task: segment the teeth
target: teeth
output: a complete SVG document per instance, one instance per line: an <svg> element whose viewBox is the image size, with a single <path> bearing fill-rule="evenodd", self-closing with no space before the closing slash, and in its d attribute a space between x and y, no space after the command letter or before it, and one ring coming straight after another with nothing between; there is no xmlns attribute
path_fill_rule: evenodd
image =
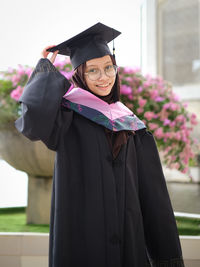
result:
<svg viewBox="0 0 200 267"><path fill-rule="evenodd" d="M110 85L108 84L104 84L106 85L96 85L99 87L106 87Z"/></svg>

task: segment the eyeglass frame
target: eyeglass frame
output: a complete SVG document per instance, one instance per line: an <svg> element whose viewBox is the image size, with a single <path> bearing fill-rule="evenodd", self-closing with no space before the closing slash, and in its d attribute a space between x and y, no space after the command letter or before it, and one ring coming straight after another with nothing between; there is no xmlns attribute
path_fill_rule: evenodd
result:
<svg viewBox="0 0 200 267"><path fill-rule="evenodd" d="M105 71L106 66L104 69L104 74L108 77L112 77L116 76L118 70L118 66L113 64L111 65L113 66L115 71L115 75L111 76L107 75ZM102 71L98 68L96 69L99 69L100 73L100 76L96 79L94 80L90 79L89 74L88 72L83 73L88 76L88 77L91 81L95 81L99 79L102 75Z"/></svg>

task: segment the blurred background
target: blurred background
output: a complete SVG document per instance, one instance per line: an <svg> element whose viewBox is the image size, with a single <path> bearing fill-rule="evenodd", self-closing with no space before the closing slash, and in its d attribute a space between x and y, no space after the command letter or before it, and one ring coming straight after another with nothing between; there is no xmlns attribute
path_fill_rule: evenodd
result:
<svg viewBox="0 0 200 267"><path fill-rule="evenodd" d="M200 28L200 0L136 0L110 1L104 0L96 1L84 0L86 1L42 0L29 1L21 0L15 1L1 0L0 33L1 38L0 47L0 71L5 71L11 68L17 68L19 64L34 67L40 58L41 51L48 45L55 45L68 39L96 23L101 22L122 32L120 36L115 39L116 58L118 66L129 67L135 69L140 68L142 74L154 77L161 77L172 84L173 92L179 97L179 101L187 106L187 111L196 114L197 123L191 135L200 142ZM35 170L31 172L29 167L35 161L42 174L47 168L44 162L39 159L35 160L39 152L38 147L34 148L34 157L29 159L28 165L23 168L19 167L3 157L3 150L5 138L0 139L0 208L17 207L23 207L28 209L28 202L32 208L32 214L29 209L28 223L47 224L49 214L51 182L49 171L47 178L34 180L33 177L40 177ZM163 166L171 201L176 215L200 219L200 150L195 150L196 163L190 165L189 172L184 174L175 169L171 170ZM45 202L46 212L37 209L33 203L36 198L38 202ZM26 145L26 141L22 140L15 153L17 158ZM200 236L200 221L198 221L196 234ZM34 218L33 213L42 218L39 222ZM14 145L11 141L9 151ZM15 136L10 136L10 140L14 140ZM26 172L19 171L27 168ZM187 265L191 267L200 265ZM109 45L112 51L112 43ZM42 190L39 193L38 187Z"/></svg>

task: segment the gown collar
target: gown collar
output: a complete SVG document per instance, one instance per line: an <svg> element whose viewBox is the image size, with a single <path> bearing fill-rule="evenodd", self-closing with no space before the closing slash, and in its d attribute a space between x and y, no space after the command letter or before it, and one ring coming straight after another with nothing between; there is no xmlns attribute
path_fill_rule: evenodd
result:
<svg viewBox="0 0 200 267"><path fill-rule="evenodd" d="M102 125L107 128L113 131L129 130L133 130L135 131L141 129L146 128L143 122L129 109L121 102L119 101L109 104L91 93L81 88L76 88L70 87L66 94L62 97L62 105L68 108L93 121L98 124Z"/></svg>

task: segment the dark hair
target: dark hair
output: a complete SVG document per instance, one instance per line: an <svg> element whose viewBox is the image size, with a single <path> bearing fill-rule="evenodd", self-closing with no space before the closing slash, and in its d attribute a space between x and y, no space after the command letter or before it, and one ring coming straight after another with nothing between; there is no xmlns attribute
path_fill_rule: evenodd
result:
<svg viewBox="0 0 200 267"><path fill-rule="evenodd" d="M86 66L86 63L84 63L82 64L76 68L72 77L72 81L75 86L78 87L79 87L91 92L91 91L88 87L86 83L84 78L84 74ZM120 97L120 82L119 75L117 72L115 82L111 91L112 93L112 102L116 102L119 101ZM116 61L114 57L111 54L110 56L113 64L116 65Z"/></svg>

